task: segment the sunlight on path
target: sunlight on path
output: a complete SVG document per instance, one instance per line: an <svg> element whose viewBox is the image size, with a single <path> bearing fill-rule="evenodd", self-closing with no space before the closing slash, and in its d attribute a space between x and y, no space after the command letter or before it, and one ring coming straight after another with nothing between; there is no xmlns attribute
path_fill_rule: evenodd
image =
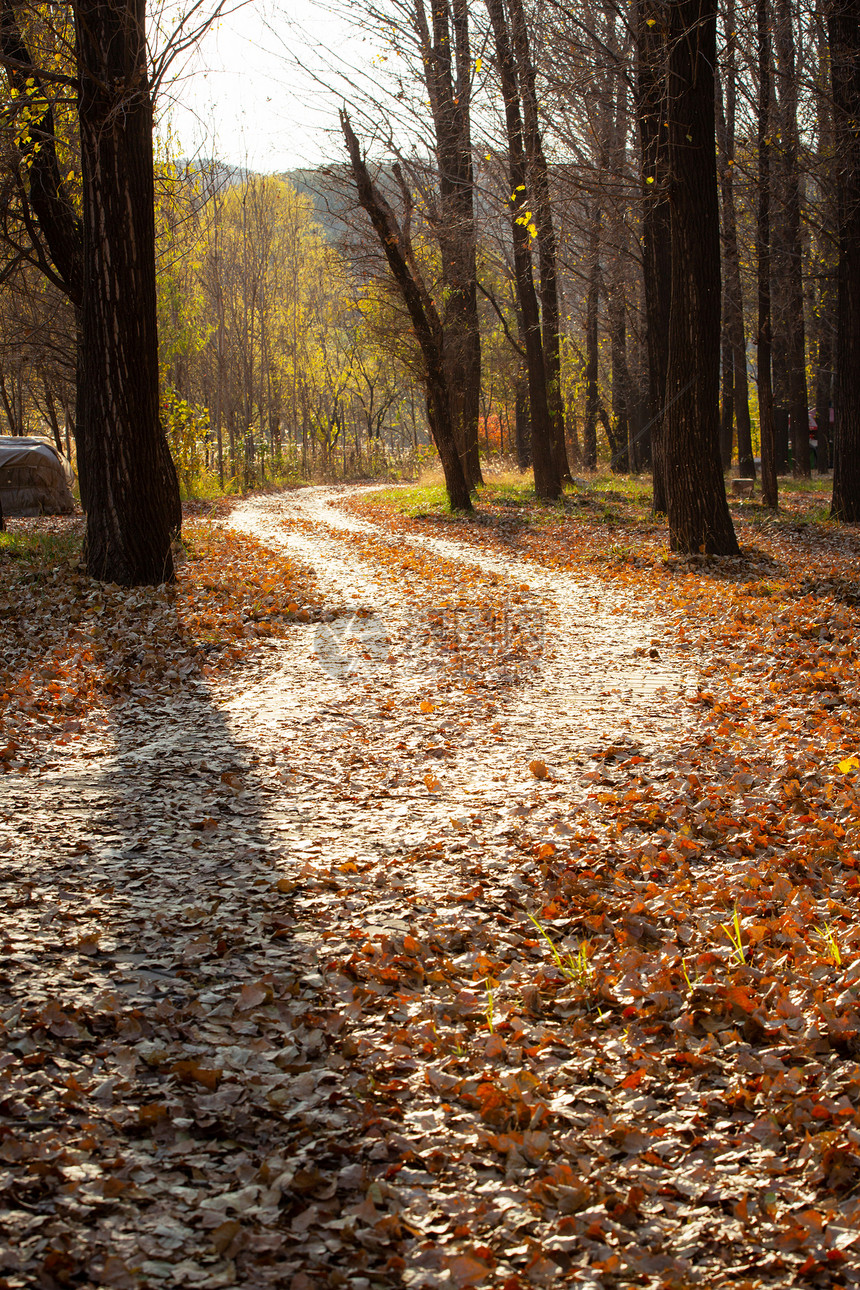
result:
<svg viewBox="0 0 860 1290"><path fill-rule="evenodd" d="M615 600L607 584L544 570L528 560L495 558L464 543L398 535L389 540L397 551L419 544L449 561L494 572L514 587L527 583L535 653L514 676L503 667L478 694L453 680L434 713L421 714L421 699L435 694L439 670L433 657L417 647L424 608L412 589L372 564L351 540L353 534L385 536L384 531L337 508L338 499L353 490L314 488L244 501L231 515L231 525L312 565L323 601L343 611L333 624L307 624L287 644L276 669L247 690L222 697L221 709L235 739L284 759L283 784L269 825L283 837L302 831L295 854L309 858L337 851L347 859L383 850L395 858L421 847L428 837L459 833L504 863L507 825L528 816L532 827L552 835L572 806L582 809L593 786L582 770L590 754L614 747L618 756L661 752L683 740L688 717L682 694L690 683L668 662L647 655L663 651L660 620L636 605L631 619L622 593ZM443 892L449 880L446 867L425 860L408 881L429 896ZM540 783L528 769L535 760L545 762L549 777ZM491 670L490 647L484 665Z"/></svg>
<svg viewBox="0 0 860 1290"><path fill-rule="evenodd" d="M596 783L641 755L660 775L688 735L683 679L664 649L660 617L614 597L608 585L547 573L528 561L496 559L461 542L393 537L337 510L338 490L310 490L244 501L231 515L233 526L313 566L324 615L258 650L255 663L218 686L195 681L168 699L143 695L117 707L43 776L4 780L0 838L9 913L3 1022L8 1045L38 1076L43 1048L62 1070L62 1098L42 1093L43 1119L33 1122L29 1104L9 1101L10 1115L43 1135L29 1151L67 1149L83 1164L61 1194L49 1227L29 1201L15 1210L14 1238L0 1270L28 1279L50 1241L63 1242L64 1258L100 1284L217 1287L285 1285L321 1257L337 1268L359 1248L375 1250L370 1185L387 1187L387 1136L432 1153L437 1113L432 1107L383 1132L368 1117L366 1084L383 1048L409 1073L418 1062L387 1035L392 1024L435 1029L476 1005L470 990L435 984L391 1015L367 1009L339 968L362 945L398 938L446 947L468 987L479 948L534 904L535 858L545 848L578 854L571 819L599 828ZM396 1204L419 1226L429 1204L471 1204L479 1185L463 1124L446 1124L449 1141L460 1144L441 1192L428 1172L402 1170ZM470 603L440 606L433 567L416 561L407 581L384 556L420 550L462 569ZM333 1222L321 1199L304 1201L302 1187L354 1207L353 1227L319 1245L316 1225ZM448 1253L426 1246L403 1285L448 1285L440 1267ZM533 970L515 956L508 969L512 983Z"/></svg>

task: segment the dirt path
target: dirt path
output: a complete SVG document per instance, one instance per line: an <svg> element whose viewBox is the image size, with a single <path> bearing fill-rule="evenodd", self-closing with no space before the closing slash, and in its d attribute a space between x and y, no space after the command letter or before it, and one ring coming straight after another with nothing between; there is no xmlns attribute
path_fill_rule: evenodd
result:
<svg viewBox="0 0 860 1290"><path fill-rule="evenodd" d="M466 544L428 536L407 542L430 557L439 556L461 568L465 585L476 569L499 579L487 613L497 607L493 633L487 633L480 602L462 611L436 608L433 586L407 585L356 549L351 535L371 535L401 556L403 538L390 539L337 506L338 499L354 490L316 488L246 502L233 513L230 524L271 545L279 545L314 567L324 602L340 612L332 623L308 625L281 658L282 680L270 675L257 687L227 702L225 710L238 735L296 731L295 723L314 724L313 748L296 741L296 758L308 757L331 785L344 772L339 750L361 723L370 723L368 734L387 794L372 803L376 815L398 814L392 798L405 793L410 803L405 848L421 840L422 832L463 813L506 811L522 802L582 796L581 767L591 752L613 745L655 752L683 737L687 714L682 695L696 684L684 665L668 656L660 619L648 606L630 605L626 589L546 570L522 558L499 559ZM528 764L544 759L552 774L553 786L538 793ZM421 782L429 767L441 783L429 795ZM437 702L438 687L444 696L433 714L420 714L421 699ZM467 692L477 672L484 682L480 691Z"/></svg>
<svg viewBox="0 0 860 1290"><path fill-rule="evenodd" d="M178 701L118 707L58 770L2 782L0 854L9 928L0 965L6 1055L0 1057L0 1178L7 1200L0 1268L6 1286L398 1286L550 1284L575 1257L596 1260L606 1234L587 1236L588 1196L570 1205L587 1219L556 1239L530 1210L529 1191L550 1150L524 1053L537 1052L561 1116L594 1118L594 1104L572 1110L571 1079L550 1027L528 1021L527 999L546 948L528 936L527 913L542 909L541 876L555 851L576 858L575 828L599 811L594 791L641 758L659 771L684 752L686 678L666 650L660 617L599 582L584 583L519 560L493 560L464 543L389 539L339 509L336 490L310 489L242 503L230 523L311 563L331 620L308 624L261 654L258 672L217 693L195 684ZM488 1017L477 1052L508 1070L507 1103L521 1109L489 1123L526 1130L498 1165L475 1135L480 1118L458 1084L456 1109L443 1102L457 1082L444 1065L474 1043L474 1018ZM468 603L443 597L429 571L438 559L470 589ZM576 951L584 929L572 927L560 943ZM502 1039L493 1019L513 1016Z"/></svg>

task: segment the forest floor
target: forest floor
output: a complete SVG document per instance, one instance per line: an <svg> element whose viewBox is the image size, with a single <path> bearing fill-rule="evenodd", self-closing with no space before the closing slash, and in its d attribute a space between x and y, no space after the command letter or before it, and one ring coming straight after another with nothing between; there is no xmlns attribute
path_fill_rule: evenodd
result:
<svg viewBox="0 0 860 1290"><path fill-rule="evenodd" d="M822 520L820 495L791 493L778 520L748 501L733 506L742 558L676 559L639 494L582 484L557 506L540 505L519 486L489 488L472 520L447 515L432 490L308 489L191 509L177 586L128 592L90 582L79 568L80 521L15 521L0 539L0 1028L0 1287L506 1287L860 1286L860 534Z"/></svg>

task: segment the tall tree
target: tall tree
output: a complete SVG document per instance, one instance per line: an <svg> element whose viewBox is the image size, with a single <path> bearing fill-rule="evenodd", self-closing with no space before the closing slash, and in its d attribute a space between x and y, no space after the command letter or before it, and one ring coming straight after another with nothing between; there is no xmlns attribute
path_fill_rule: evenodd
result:
<svg viewBox="0 0 860 1290"><path fill-rule="evenodd" d="M838 294L837 317L834 476L831 515L847 523L860 523L860 292L857 285L860 280L860 90L860 0L829 0L828 27L833 96L833 132L836 151L838 206Z"/></svg>
<svg viewBox="0 0 860 1290"><path fill-rule="evenodd" d="M561 480L556 459L553 454L540 314L533 276L530 243L535 227L527 204L528 171L524 146L522 118L517 72L503 0L486 0L494 37L496 61L502 89L508 148L509 207L511 220L515 277L525 343L532 433L532 451L536 492L541 498L552 499L561 494Z"/></svg>
<svg viewBox="0 0 860 1290"><path fill-rule="evenodd" d="M78 410L79 427L88 446L87 566L91 576L125 585L167 582L173 578L171 540L181 522L178 482L160 420L154 228L154 198L151 96L148 75L144 0L77 0L75 30L82 168L84 288L82 310L83 408Z"/></svg>
<svg viewBox="0 0 860 1290"><path fill-rule="evenodd" d="M4 202L4 239L18 258L33 263L49 282L68 298L74 312L76 332L76 375L79 404L83 377L80 328L83 287L83 247L81 221L61 172L58 156L58 136L53 101L54 95L75 90L75 79L55 69L36 67L19 25L18 8L11 0L4 0L0 9L0 56L13 97L10 115L14 120L21 112L17 134L17 154L13 166L15 199ZM86 443L76 414L74 429L79 488L82 502L86 510L88 477ZM17 207L17 236L9 227L13 205Z"/></svg>
<svg viewBox="0 0 860 1290"><path fill-rule="evenodd" d="M723 227L725 323L731 352L732 384L735 420L737 431L739 474L747 478L756 476L752 445L742 288L734 188L735 154L736 80L736 56L735 7L734 0L727 0L725 16L725 37L726 61L725 92L719 96L718 131L720 147L720 182L722 201Z"/></svg>
<svg viewBox="0 0 860 1290"><path fill-rule="evenodd" d="M778 262L785 279L783 285L787 398L794 469L795 474L805 477L810 475L810 464L802 249L799 159L798 96L793 14L790 0L775 0L775 45L777 56L779 94L778 95L780 190L781 255Z"/></svg>
<svg viewBox="0 0 860 1290"><path fill-rule="evenodd" d="M86 476L87 510L86 562L91 576L125 585L158 583L173 578L171 540L181 523L178 482L159 417L153 197L152 117L143 0L78 0L74 7L76 107L81 147L83 206L80 222L66 195L50 144L47 163L37 165L35 187L30 166L29 197L60 282L73 294L80 287L80 326L77 437ZM57 78L54 70L36 65L22 36L14 2L7 0L2 15L2 58L10 78L23 73L46 104ZM42 129L53 136L53 120L42 114Z"/></svg>
<svg viewBox="0 0 860 1290"><path fill-rule="evenodd" d="M833 108L826 24L820 0L817 8L815 98L816 124L816 159L814 183L817 194L817 227L815 231L813 269L816 280L815 300L813 316L816 350L815 383L815 405L818 445L816 454L818 474L828 473L831 462L831 440L834 391L833 387L837 300L836 281L837 241L837 195L833 171L834 146L833 133Z"/></svg>
<svg viewBox="0 0 860 1290"><path fill-rule="evenodd" d="M670 0L667 113L669 138L672 289L666 393L667 399L665 437L669 530L671 549L689 553L736 555L739 550L727 504L719 448L718 408L720 335L720 235L715 136L716 0Z"/></svg>
<svg viewBox="0 0 860 1290"><path fill-rule="evenodd" d="M347 114L341 111L340 119L360 204L370 219L408 313L423 357L428 417L431 430L441 461L451 508L456 510L472 511L470 491L453 427L445 361L444 332L438 313L418 271L408 236L398 221L392 208L372 180ZM404 198L410 200L403 184Z"/></svg>
<svg viewBox="0 0 860 1290"><path fill-rule="evenodd" d="M626 251L624 219L615 219L614 253L611 259L607 306L612 378L611 455L610 466L613 471L626 472L631 469L630 451L631 395L627 353ZM618 75L615 79L615 100L607 121L607 159L612 174L620 179L623 174L628 126L628 83L626 77ZM616 34L615 16L607 6L608 40L614 64L623 65Z"/></svg>
<svg viewBox="0 0 860 1290"><path fill-rule="evenodd" d="M642 248L647 364L648 370L647 411L650 433L653 479L653 508L656 513L667 512L665 437L665 411L671 293L671 230L668 180L669 174L669 139L666 106L667 84L668 12L665 0L637 0L636 12L637 34L636 104L641 154L642 182Z"/></svg>
<svg viewBox="0 0 860 1290"><path fill-rule="evenodd" d="M758 100L757 123L758 176L757 251L758 313L757 348L759 414L762 462L762 499L765 506L776 509L778 505L777 460L772 377L771 289L770 272L770 201L771 181L770 172L771 50L768 0L757 0L756 12L757 24Z"/></svg>
<svg viewBox="0 0 860 1290"><path fill-rule="evenodd" d="M525 12L522 0L509 0L512 33L523 112L524 140L531 191L534 199L534 219L537 235L543 348L552 451L557 471L562 482L571 479L566 444L564 406L561 385L561 327L556 238L547 165L539 119L535 69L532 57Z"/></svg>
<svg viewBox="0 0 860 1290"><path fill-rule="evenodd" d="M594 198L590 221L588 248L588 269L585 324L585 417L583 441L583 464L587 469L595 470L598 464L597 441L597 425L600 413L599 378L599 306L601 273L600 254L602 215L598 198Z"/></svg>
<svg viewBox="0 0 860 1290"><path fill-rule="evenodd" d="M479 401L481 384L481 348L477 296L476 240L470 112L472 64L467 0L430 0L429 23L424 0L416 0L414 11L434 129L439 195L439 206L434 223L441 253L443 293L442 317L447 383L452 404L451 416L469 484L473 486L482 482L478 442Z"/></svg>

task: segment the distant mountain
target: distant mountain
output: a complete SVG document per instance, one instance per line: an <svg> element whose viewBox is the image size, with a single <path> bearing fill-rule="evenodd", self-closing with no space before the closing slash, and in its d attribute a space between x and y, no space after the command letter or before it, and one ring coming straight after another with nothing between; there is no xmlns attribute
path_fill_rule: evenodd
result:
<svg viewBox="0 0 860 1290"><path fill-rule="evenodd" d="M333 245L342 245L350 236L354 220L355 198L346 167L336 168L325 167L313 169L298 169L285 172L282 177L290 182L297 192L311 199L316 220L324 231L328 242Z"/></svg>

